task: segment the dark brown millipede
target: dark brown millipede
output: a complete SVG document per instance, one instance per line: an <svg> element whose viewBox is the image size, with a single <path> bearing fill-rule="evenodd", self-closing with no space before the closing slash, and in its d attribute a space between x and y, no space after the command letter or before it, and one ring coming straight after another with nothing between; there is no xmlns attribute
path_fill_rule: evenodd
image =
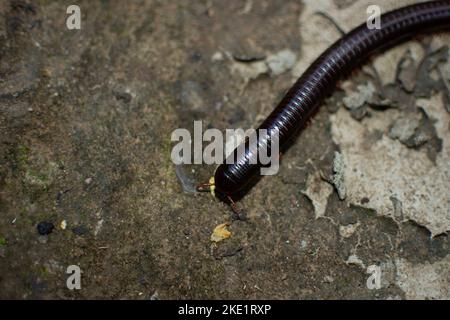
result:
<svg viewBox="0 0 450 320"><path fill-rule="evenodd" d="M245 143L245 152L237 152L238 148L230 155L234 160L232 164L224 163L217 168L212 182L198 186L201 191L206 186L213 186L217 194L229 197L242 190L257 176L259 170L263 165L259 162L250 161L258 157L256 150L260 148L265 148L270 151L270 138L273 132L278 132L280 148L296 134L323 101L332 91L340 79L358 65L372 53L379 50L384 49L419 33L433 29L442 29L450 26L450 0L433 1L411 5L381 15L381 25L379 29L371 29L364 23L347 34L337 41L318 57L295 83L277 106L258 129L268 129L268 138L258 138L256 147L249 145L248 139Z"/></svg>

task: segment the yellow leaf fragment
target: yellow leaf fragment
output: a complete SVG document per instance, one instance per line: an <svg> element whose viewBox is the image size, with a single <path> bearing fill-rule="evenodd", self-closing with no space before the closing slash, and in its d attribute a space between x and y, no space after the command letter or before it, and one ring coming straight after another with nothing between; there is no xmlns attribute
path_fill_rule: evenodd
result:
<svg viewBox="0 0 450 320"><path fill-rule="evenodd" d="M215 242L219 242L230 237L231 236L231 232L228 230L227 229L228 224L226 222L215 227L212 234L211 235L211 241Z"/></svg>

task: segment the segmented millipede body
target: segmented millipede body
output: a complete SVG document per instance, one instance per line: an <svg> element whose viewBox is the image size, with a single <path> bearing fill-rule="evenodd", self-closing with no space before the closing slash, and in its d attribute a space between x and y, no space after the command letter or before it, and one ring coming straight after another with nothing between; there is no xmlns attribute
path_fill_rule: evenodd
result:
<svg viewBox="0 0 450 320"><path fill-rule="evenodd" d="M214 185L216 192L229 196L241 190L259 173L259 169L263 166L259 161L250 161L258 158L257 150L263 148L270 150L270 141L271 133L278 131L280 148L296 134L323 101L332 91L340 79L374 52L406 39L416 34L435 29L441 29L450 27L450 0L432 1L410 5L381 15L381 24L379 29L370 29L365 23L356 28L337 41L315 60L312 64L294 84L274 110L260 126L259 129L266 129L268 133L268 138L257 137L256 146L246 142L244 152L238 152L238 148L229 156L234 158L233 164L226 162L218 167L214 176Z"/></svg>

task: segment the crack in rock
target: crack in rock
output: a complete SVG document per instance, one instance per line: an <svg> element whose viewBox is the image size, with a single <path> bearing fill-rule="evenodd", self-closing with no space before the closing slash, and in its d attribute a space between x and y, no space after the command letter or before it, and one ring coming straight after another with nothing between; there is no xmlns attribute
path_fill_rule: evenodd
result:
<svg viewBox="0 0 450 320"><path fill-rule="evenodd" d="M333 187L328 183L323 180L319 172L317 171L308 175L306 186L306 190L301 192L310 199L313 205L316 219L324 216L326 209L329 197L333 191Z"/></svg>

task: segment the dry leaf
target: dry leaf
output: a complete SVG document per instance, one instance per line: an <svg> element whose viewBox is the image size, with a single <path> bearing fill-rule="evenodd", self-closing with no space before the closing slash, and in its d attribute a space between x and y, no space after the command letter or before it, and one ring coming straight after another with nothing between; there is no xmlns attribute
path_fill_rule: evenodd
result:
<svg viewBox="0 0 450 320"><path fill-rule="evenodd" d="M212 234L211 235L211 241L215 242L219 242L230 237L231 236L231 232L227 230L228 223L224 223L215 227L215 228Z"/></svg>

